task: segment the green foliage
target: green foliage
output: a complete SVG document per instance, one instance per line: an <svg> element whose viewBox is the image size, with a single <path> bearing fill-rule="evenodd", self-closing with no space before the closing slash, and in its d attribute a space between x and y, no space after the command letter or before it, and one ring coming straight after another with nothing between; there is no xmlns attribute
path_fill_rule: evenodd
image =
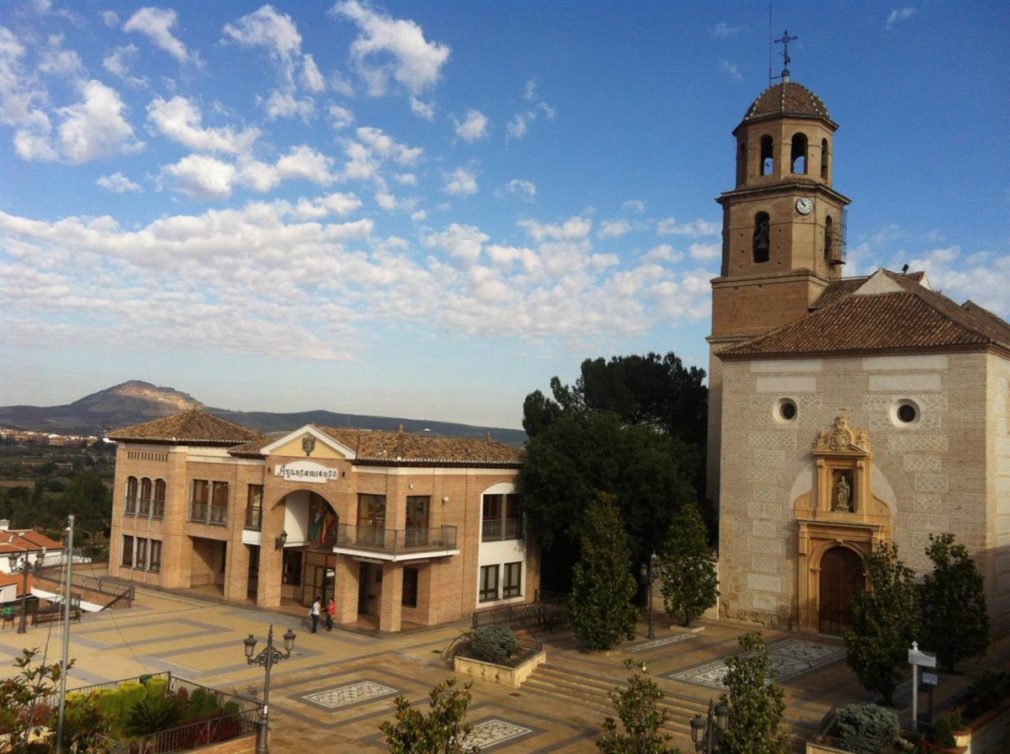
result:
<svg viewBox="0 0 1010 754"><path fill-rule="evenodd" d="M674 516L667 539L661 552L660 585L667 614L686 626L703 614L705 610L715 605L718 597L718 579L715 561L707 542L706 528L698 507L693 501L685 501Z"/></svg>
<svg viewBox="0 0 1010 754"><path fill-rule="evenodd" d="M626 660L626 666L635 671L630 675L626 689L615 688L609 695L623 726L624 733L619 732L616 720L609 716L604 720L603 733L595 743L602 754L679 754L679 749L667 745L671 737L660 733L660 729L666 720L665 712L657 705L664 695L655 682L647 676L645 667Z"/></svg>
<svg viewBox="0 0 1010 754"><path fill-rule="evenodd" d="M586 513L581 544L581 558L574 568L572 589L569 599L569 612L574 636L593 650L610 649L623 638L633 638L638 613L630 602L636 590L635 581L628 568L630 554L627 539L618 510L611 498L601 495Z"/></svg>
<svg viewBox="0 0 1010 754"><path fill-rule="evenodd" d="M14 664L18 671L16 675L0 680L0 734L9 734L10 740L18 741L23 739L30 729L45 726L50 714L50 708L44 701L55 693L62 671L59 663L47 665L33 663L38 650L23 649L21 656L15 659Z"/></svg>
<svg viewBox="0 0 1010 754"><path fill-rule="evenodd" d="M95 754L104 750L99 737L108 735L108 726L101 713L96 694L69 693L65 701L64 724L64 744L69 751L84 752ZM49 729L56 730L58 726L58 711L54 711L49 722Z"/></svg>
<svg viewBox="0 0 1010 754"><path fill-rule="evenodd" d="M383 722L380 726L391 754L450 754L479 753L478 747L464 747L463 743L471 727L462 722L471 701L470 682L458 689L456 678L450 678L436 686L430 691L429 712L425 714L413 707L405 697L399 696L394 700L396 711L394 720Z"/></svg>
<svg viewBox="0 0 1010 754"><path fill-rule="evenodd" d="M837 716L837 722L840 735L847 749L855 754L879 754L885 751L889 751L899 732L899 723L897 715L893 711L872 704L862 705L853 704L840 709Z"/></svg>
<svg viewBox="0 0 1010 754"><path fill-rule="evenodd" d="M190 696L184 710L183 722L192 722L212 718L221 714L221 706L215 693L202 688L196 688Z"/></svg>
<svg viewBox="0 0 1010 754"><path fill-rule="evenodd" d="M728 690L720 699L729 709L729 720L721 739L720 754L787 754L789 750L788 735L781 729L785 710L784 691L776 683L774 664L760 635L756 632L747 634L739 638L740 654L726 658L727 672L724 682Z"/></svg>
<svg viewBox="0 0 1010 754"><path fill-rule="evenodd" d="M953 748L956 744L954 733L964 728L964 722L959 712L954 712L946 717L942 717L936 720L929 735L930 740L934 743L946 748Z"/></svg>
<svg viewBox="0 0 1010 754"><path fill-rule="evenodd" d="M965 546L955 542L954 534L947 533L939 535L930 534L926 553L933 564L933 571L925 576L920 587L921 619L922 623L921 644L923 648L935 652L939 663L948 671L954 671L958 661L985 653L989 644L989 622L982 575L978 571Z"/></svg>
<svg viewBox="0 0 1010 754"><path fill-rule="evenodd" d="M844 634L849 663L864 688L881 694L886 705L892 706L894 690L907 664L907 652L918 633L918 594L914 579L914 572L899 561L897 545L885 544L866 558L867 585L859 588L853 600L853 624Z"/></svg>
<svg viewBox="0 0 1010 754"><path fill-rule="evenodd" d="M498 625L490 625L477 628L470 634L470 649L476 659L499 664L503 663L516 653L518 646L518 641L514 632L506 626Z"/></svg>
<svg viewBox="0 0 1010 754"><path fill-rule="evenodd" d="M997 706L1010 697L1010 672L1004 671L998 673L991 671L983 671L976 676L968 688L968 699L963 708L962 713L966 719L971 720Z"/></svg>
<svg viewBox="0 0 1010 754"><path fill-rule="evenodd" d="M125 721L124 731L127 735L136 736L142 736L151 734L178 726L183 721L184 709L178 698L173 694L163 694L145 696L132 706Z"/></svg>

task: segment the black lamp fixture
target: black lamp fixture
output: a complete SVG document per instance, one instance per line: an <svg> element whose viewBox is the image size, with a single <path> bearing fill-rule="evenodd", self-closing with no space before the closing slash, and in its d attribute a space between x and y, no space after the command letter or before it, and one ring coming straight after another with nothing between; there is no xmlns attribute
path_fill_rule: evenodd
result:
<svg viewBox="0 0 1010 754"><path fill-rule="evenodd" d="M283 549L286 543L288 536L286 530L283 530L280 535L275 538L275 549L279 550Z"/></svg>
<svg viewBox="0 0 1010 754"><path fill-rule="evenodd" d="M691 735L695 750L700 754L715 754L721 750L722 737L728 725L730 714L728 706L722 701L716 706L710 699L707 716L697 715L690 722Z"/></svg>
<svg viewBox="0 0 1010 754"><path fill-rule="evenodd" d="M284 652L274 646L273 625L269 627L266 648L256 655L256 639L251 633L243 642L247 664L263 666L265 670L264 693L257 729L256 754L269 754L268 742L269 720L269 703L271 670L273 665L290 657L294 646L296 634L289 628L283 636Z"/></svg>
<svg viewBox="0 0 1010 754"><path fill-rule="evenodd" d="M46 556L46 547L36 552L33 562L29 557L29 550L8 555L11 574L21 573L23 577L21 617L17 633L21 634L26 633L26 628L28 593L28 574L41 570Z"/></svg>

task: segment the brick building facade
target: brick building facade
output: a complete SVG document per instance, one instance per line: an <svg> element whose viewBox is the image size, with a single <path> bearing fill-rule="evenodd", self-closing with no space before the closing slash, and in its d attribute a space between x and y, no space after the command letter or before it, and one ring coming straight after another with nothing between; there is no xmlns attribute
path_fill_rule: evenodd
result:
<svg viewBox="0 0 1010 754"><path fill-rule="evenodd" d="M519 449L494 441L309 426L268 437L201 411L190 411L111 433L118 444L109 571L115 576L167 588L217 587L224 598L272 608L292 601L308 607L316 596L336 598L336 623L350 624L366 615L382 631L399 631L404 623L430 625L459 619L482 607L532 600L540 583L537 556L525 537L522 503L514 488L520 462Z"/></svg>

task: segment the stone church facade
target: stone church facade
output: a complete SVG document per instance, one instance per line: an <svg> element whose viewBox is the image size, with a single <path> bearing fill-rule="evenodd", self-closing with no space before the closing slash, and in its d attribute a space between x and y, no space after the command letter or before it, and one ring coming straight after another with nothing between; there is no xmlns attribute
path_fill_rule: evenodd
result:
<svg viewBox="0 0 1010 754"><path fill-rule="evenodd" d="M737 144L736 186L718 197L724 211L722 270L714 281L710 371L709 494L719 504L721 613L730 619L837 634L851 620L850 600L863 577L863 558L881 542L896 542L902 559L921 574L931 568L924 552L930 534L951 532L968 547L985 578L994 635L1010 632L1010 324L970 301L960 305L932 289L924 275L879 270L865 277L843 278L845 209L850 200L832 188L835 125L819 96L787 78L759 95L734 133Z"/></svg>

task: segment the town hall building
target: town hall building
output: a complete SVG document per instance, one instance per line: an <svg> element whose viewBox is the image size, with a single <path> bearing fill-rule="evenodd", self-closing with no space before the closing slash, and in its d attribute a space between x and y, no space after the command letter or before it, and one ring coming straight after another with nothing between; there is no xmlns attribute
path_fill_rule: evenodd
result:
<svg viewBox="0 0 1010 754"><path fill-rule="evenodd" d="M850 599L864 579L864 557L883 542L896 542L902 560L921 574L932 567L924 553L930 534L950 532L968 548L984 578L994 635L1010 632L1010 324L972 302L958 304L936 291L922 273L879 270L862 277L844 277L846 208L850 200L833 187L836 127L822 99L785 75L755 100L733 133L736 141L736 185L717 199L723 209L722 270L712 283L708 486L719 512L721 614L731 619L836 634L851 621Z"/></svg>
<svg viewBox="0 0 1010 754"><path fill-rule="evenodd" d="M336 600L336 624L362 623L382 631L398 632L406 625L432 625L465 618L478 609L533 600L539 585L539 562L526 537L521 497L515 490L521 450L492 439L450 438L421 433L375 431L311 426L267 436L196 409L112 432L117 448L109 569L112 576L163 588L204 590L237 602L251 601L263 608L297 604L307 609L316 597Z"/></svg>

